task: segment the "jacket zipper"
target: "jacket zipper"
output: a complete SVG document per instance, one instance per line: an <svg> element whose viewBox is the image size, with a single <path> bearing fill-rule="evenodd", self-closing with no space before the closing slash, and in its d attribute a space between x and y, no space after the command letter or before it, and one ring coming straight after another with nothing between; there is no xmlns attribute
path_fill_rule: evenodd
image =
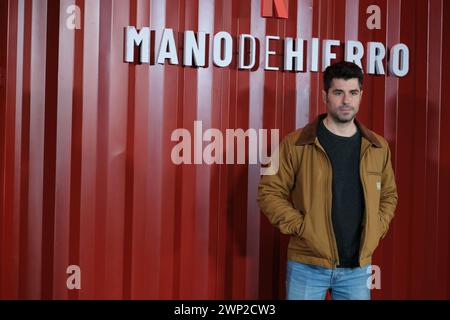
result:
<svg viewBox="0 0 450 320"><path fill-rule="evenodd" d="M364 151L364 152L360 159L360 178L363 189L364 198L365 206L365 211L364 218L365 222L364 227L362 234L362 241L360 246L359 255L359 265L361 266L362 253L365 246L367 236L367 232L366 232L368 225L367 201L366 190L365 185L363 179L362 164L362 160L367 152L369 148L368 146Z"/></svg>
<svg viewBox="0 0 450 320"><path fill-rule="evenodd" d="M334 259L333 263L335 268L339 263L339 257L337 248L337 244L333 228L332 219L331 209L329 207L329 202L327 202L327 209L329 221L328 227L330 238L330 242L331 246L333 249ZM328 156L321 146L319 146L319 148L324 155L327 160L327 163L330 170L328 171L332 173L331 161L329 160ZM326 188L329 187L330 175L329 173L327 176L327 181ZM325 189L325 194L330 191ZM332 192L329 193L332 195Z"/></svg>

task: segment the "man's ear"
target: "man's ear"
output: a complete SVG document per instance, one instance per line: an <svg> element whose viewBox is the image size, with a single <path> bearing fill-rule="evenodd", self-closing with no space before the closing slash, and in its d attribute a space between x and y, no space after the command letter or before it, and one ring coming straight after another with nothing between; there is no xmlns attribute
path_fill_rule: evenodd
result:
<svg viewBox="0 0 450 320"><path fill-rule="evenodd" d="M326 104L328 102L327 93L325 90L322 90L322 94L323 102Z"/></svg>
<svg viewBox="0 0 450 320"><path fill-rule="evenodd" d="M361 92L361 99L363 95L363 90L359 91Z"/></svg>

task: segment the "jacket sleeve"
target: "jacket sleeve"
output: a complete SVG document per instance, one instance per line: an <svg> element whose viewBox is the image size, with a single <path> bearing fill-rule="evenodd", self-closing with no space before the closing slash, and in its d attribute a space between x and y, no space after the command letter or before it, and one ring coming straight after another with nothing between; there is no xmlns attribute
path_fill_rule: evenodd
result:
<svg viewBox="0 0 450 320"><path fill-rule="evenodd" d="M303 216L298 210L294 208L292 202L288 200L289 196L294 185L296 171L293 165L289 142L286 138L281 142L279 149L279 162L278 171L272 175L262 175L258 189L258 195L257 199L259 206L272 225L276 226L284 234L297 236L301 236L303 229Z"/></svg>
<svg viewBox="0 0 450 320"><path fill-rule="evenodd" d="M381 240L385 237L389 229L389 225L394 215L397 204L398 197L396 183L391 161L391 152L388 145L387 148L387 157L382 173L381 190L380 199L379 214L383 229L381 236Z"/></svg>

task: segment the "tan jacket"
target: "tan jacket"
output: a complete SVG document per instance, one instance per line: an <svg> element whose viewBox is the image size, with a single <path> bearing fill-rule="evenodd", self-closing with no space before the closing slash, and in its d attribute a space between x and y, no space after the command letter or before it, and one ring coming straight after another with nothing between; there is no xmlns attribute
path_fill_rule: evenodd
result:
<svg viewBox="0 0 450 320"><path fill-rule="evenodd" d="M273 225L279 228L282 233L291 235L288 250L288 260L332 268L339 264L337 246L333 230L331 215L332 195L332 167L327 155L317 138L317 129L320 122L327 114L322 114L312 123L287 135L280 144L279 155L279 169L275 175L265 175L261 177L258 192L258 202L262 211ZM391 154L387 141L381 136L369 130L355 119L361 133L360 174L365 200L364 218L359 260L361 267L371 262L371 257L379 242L386 235L397 204L398 199L394 174L391 162Z"/></svg>

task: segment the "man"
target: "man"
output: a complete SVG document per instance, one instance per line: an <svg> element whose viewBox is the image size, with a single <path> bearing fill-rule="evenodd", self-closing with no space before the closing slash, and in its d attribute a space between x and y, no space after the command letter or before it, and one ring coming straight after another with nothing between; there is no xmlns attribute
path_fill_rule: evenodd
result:
<svg viewBox="0 0 450 320"><path fill-rule="evenodd" d="M355 119L362 98L363 72L357 65L349 62L340 62L328 67L324 73L323 100L327 107L327 113L319 116L315 121L285 137L279 147L279 168L276 174L262 176L258 192L258 204L273 225L279 228L282 233L290 235L286 281L287 299L325 299L327 290L331 290L331 299L370 299L371 257L379 242L386 235L397 204L397 193L389 146L384 138L368 129Z"/></svg>

